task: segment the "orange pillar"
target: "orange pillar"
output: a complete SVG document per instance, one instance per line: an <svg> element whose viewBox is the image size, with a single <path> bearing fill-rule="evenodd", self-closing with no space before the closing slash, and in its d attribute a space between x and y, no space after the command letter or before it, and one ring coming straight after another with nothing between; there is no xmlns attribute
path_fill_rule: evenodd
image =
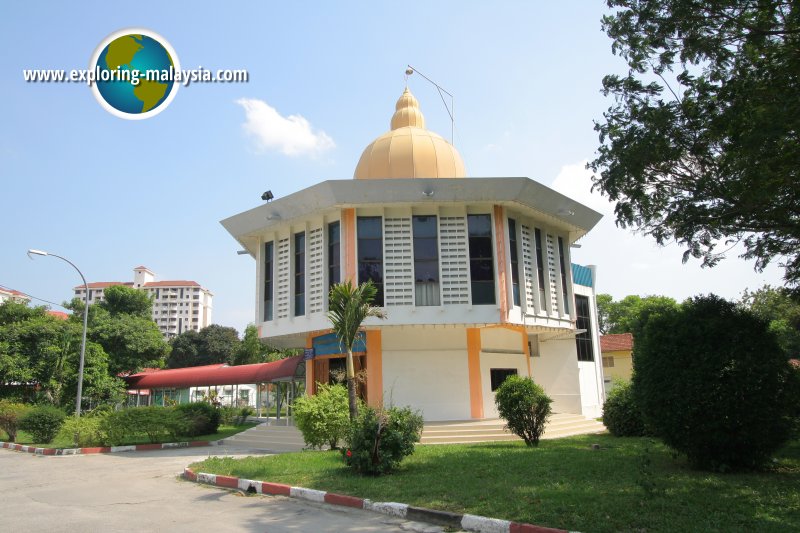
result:
<svg viewBox="0 0 800 533"><path fill-rule="evenodd" d="M494 205L494 216L497 256L497 274L499 294L498 302L500 309L500 323L506 323L509 309L507 293L506 270L506 258L505 245L506 235L504 229L504 210L502 206Z"/></svg>
<svg viewBox="0 0 800 533"><path fill-rule="evenodd" d="M367 387L367 397L368 403L371 407L378 408L382 407L382 338L380 330L368 330L366 333Z"/></svg>
<svg viewBox="0 0 800 533"><path fill-rule="evenodd" d="M314 382L315 378L314 373L314 363L313 359L305 360L306 370L306 395L309 396L313 395L314 391ZM313 347L313 340L312 336L308 333L305 346L308 350Z"/></svg>
<svg viewBox="0 0 800 533"><path fill-rule="evenodd" d="M476 328L467 328L467 344L468 366L469 388L470 395L471 417L474 419L482 419L484 416L480 364L480 352L481 348L480 333L480 329Z"/></svg>
<svg viewBox="0 0 800 533"><path fill-rule="evenodd" d="M344 274L341 281L350 280L354 286L358 284L356 265L356 233L355 208L346 208L342 210L342 218L341 227L345 245L344 249L345 253L344 262Z"/></svg>

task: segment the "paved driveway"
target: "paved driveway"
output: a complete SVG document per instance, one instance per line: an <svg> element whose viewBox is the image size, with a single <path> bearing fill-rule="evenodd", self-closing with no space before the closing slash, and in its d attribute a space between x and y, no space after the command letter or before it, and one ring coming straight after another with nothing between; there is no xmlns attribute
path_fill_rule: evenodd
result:
<svg viewBox="0 0 800 533"><path fill-rule="evenodd" d="M282 497L248 496L183 481L176 478L189 463L214 455L249 455L244 451L210 447L158 451L76 456L43 457L0 449L0 531L89 532L248 532L303 532L442 531L437 527L403 520L365 511L299 501Z"/></svg>

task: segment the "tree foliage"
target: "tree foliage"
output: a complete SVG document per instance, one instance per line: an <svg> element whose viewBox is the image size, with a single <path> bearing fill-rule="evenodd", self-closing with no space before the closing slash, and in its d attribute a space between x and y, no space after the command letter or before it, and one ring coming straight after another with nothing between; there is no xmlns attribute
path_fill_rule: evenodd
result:
<svg viewBox="0 0 800 533"><path fill-rule="evenodd" d="M152 317L152 311L153 297L145 291L122 285L108 287L104 292L104 300L98 305L107 311L112 317L121 314L131 315L149 319Z"/></svg>
<svg viewBox="0 0 800 533"><path fill-rule="evenodd" d="M775 335L782 350L787 358L800 358L800 301L798 301L797 296L785 288L774 288L769 285L765 285L753 292L745 290L740 303L757 316L768 323L770 331Z"/></svg>
<svg viewBox="0 0 800 533"><path fill-rule="evenodd" d="M370 280L355 287L348 280L343 283L336 284L330 289L328 318L331 322L333 330L347 354L346 363L346 371L349 402L350 420L354 421L358 415L358 409L356 395L355 375L352 352L359 332L364 320L370 317L374 317L382 319L386 316L381 308L372 306L377 290L376 286Z"/></svg>
<svg viewBox="0 0 800 533"><path fill-rule="evenodd" d="M607 0L614 13L603 18L603 28L613 41L612 50L627 61L628 75L607 75L603 80L604 94L614 96L614 103L604 114L604 121L595 125L601 144L598 157L588 165L595 171L594 186L618 203L615 210L618 225L637 228L663 244L674 240L686 247L684 262L691 256L702 259L704 265L713 266L725 255L717 247L743 240L746 258L753 259L760 270L776 257L784 260L786 283L800 284L800 98L800 4L790 0L739 1L735 0Z"/></svg>
<svg viewBox="0 0 800 533"><path fill-rule="evenodd" d="M538 446L539 442L552 411L551 405L552 399L547 395L542 387L538 385L529 377L523 377L512 375L505 379L496 392L495 401L500 417L506 421L507 428L512 432L524 440L527 446Z"/></svg>
<svg viewBox="0 0 800 533"><path fill-rule="evenodd" d="M108 364L110 372L114 375L125 372L134 372L146 367L162 367L169 352L169 347L157 325L151 318L134 314L120 313L113 315L103 309L93 305L90 309L90 326L88 335L91 340L102 346L109 357Z"/></svg>
<svg viewBox="0 0 800 533"><path fill-rule="evenodd" d="M649 319L666 311L675 309L679 306L674 299L664 296L650 295L642 297L635 295L629 295L619 301L614 301L610 295L602 294L597 297L599 321L602 325L601 334L633 333L635 339Z"/></svg>
<svg viewBox="0 0 800 533"><path fill-rule="evenodd" d="M294 351L290 350L280 350L272 348L260 339L258 333L258 328L253 324L249 324L246 328L242 339L234 355L233 362L234 365L253 364L259 363L272 362L295 355Z"/></svg>
<svg viewBox="0 0 800 533"><path fill-rule="evenodd" d="M168 360L168 368L179 368L220 363L234 364L241 344L237 330L232 327L227 327L213 324L197 332L191 329L172 338L171 345L172 351Z"/></svg>

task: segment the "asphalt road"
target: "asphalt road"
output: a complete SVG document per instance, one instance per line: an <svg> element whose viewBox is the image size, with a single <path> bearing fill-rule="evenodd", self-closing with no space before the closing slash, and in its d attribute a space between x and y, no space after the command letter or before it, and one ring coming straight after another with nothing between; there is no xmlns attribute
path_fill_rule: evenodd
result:
<svg viewBox="0 0 800 533"><path fill-rule="evenodd" d="M13 532L29 531L62 532L221 532L399 532L403 531L440 532L441 528L365 511L271 496L251 496L183 481L178 478L184 467L209 455L249 455L246 451L209 447L95 455L46 457L0 449L0 531Z"/></svg>

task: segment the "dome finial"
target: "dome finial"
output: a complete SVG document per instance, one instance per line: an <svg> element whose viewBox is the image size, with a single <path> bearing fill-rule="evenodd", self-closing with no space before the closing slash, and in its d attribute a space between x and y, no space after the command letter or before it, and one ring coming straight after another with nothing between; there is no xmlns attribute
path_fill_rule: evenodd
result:
<svg viewBox="0 0 800 533"><path fill-rule="evenodd" d="M421 128L425 129L425 120L419 108L419 102L411 93L406 85L403 93L396 103L396 110L391 120L391 130L409 126Z"/></svg>

